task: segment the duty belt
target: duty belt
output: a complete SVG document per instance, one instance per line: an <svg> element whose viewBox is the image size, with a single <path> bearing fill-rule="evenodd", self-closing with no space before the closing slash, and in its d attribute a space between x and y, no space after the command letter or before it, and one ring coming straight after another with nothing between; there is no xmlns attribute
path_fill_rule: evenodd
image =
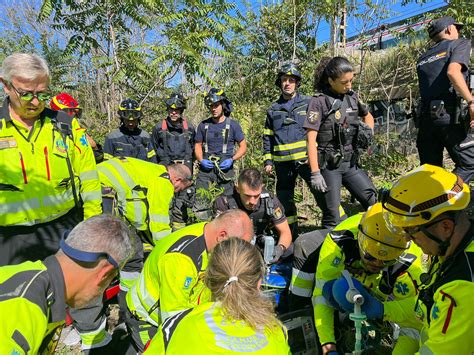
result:
<svg viewBox="0 0 474 355"><path fill-rule="evenodd" d="M172 163L177 164L185 164L185 160L171 160Z"/></svg>

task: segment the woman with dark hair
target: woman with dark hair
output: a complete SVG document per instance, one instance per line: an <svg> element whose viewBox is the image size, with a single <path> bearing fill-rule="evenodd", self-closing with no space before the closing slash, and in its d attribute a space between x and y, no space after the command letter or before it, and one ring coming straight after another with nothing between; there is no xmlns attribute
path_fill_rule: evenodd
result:
<svg viewBox="0 0 474 355"><path fill-rule="evenodd" d="M352 82L354 75L353 65L344 57L325 58L320 61L315 71L314 82L315 94L311 100L308 109L308 113L304 126L307 131L307 141L308 157L311 170L311 186L319 192L316 198L318 204L323 212L322 226L326 228L332 228L340 222L340 216L339 209L341 197L341 186L346 187L365 209L376 202L376 189L367 174L358 166L358 149L367 149L368 141L372 138L374 122L373 117L368 110L367 106L361 103L357 95L352 89Z"/></svg>
<svg viewBox="0 0 474 355"><path fill-rule="evenodd" d="M217 244L212 253L207 267L204 281L207 288L211 291L213 301L201 304L195 308L180 313L165 320L147 350L146 354L216 354L241 353L286 355L290 354L287 338L286 330L276 317L271 300L263 295L259 289L263 278L264 264L260 253L252 244L237 238L229 238Z"/></svg>

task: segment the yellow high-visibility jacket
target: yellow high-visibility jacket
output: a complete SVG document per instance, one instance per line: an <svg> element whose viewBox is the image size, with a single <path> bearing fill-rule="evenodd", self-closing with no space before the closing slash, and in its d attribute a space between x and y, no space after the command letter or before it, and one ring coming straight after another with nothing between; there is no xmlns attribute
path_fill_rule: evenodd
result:
<svg viewBox="0 0 474 355"><path fill-rule="evenodd" d="M99 164L98 168L100 181L103 186L110 187L117 192L118 207L119 213L135 228L139 231L143 231L150 234L153 242L157 241L171 233L169 211L174 195L174 187L170 180L165 166L130 157L124 158L116 157Z"/></svg>
<svg viewBox="0 0 474 355"><path fill-rule="evenodd" d="M85 219L102 212L101 203L101 191L93 152L87 140L84 129L80 127L78 121L69 117L66 113L45 109L34 123L30 131L20 123L12 119L9 112L9 101L7 97L0 111L0 226L28 226L48 222L64 215L75 206L71 175L68 167L67 158L69 158L78 197L83 203L84 215Z"/></svg>
<svg viewBox="0 0 474 355"><path fill-rule="evenodd" d="M128 309L137 317L157 327L165 319L173 315L210 299L210 291L204 286L203 278L208 262L208 254L204 237L204 228L206 223L198 223L178 230L157 243L145 262L142 272L126 296Z"/></svg>
<svg viewBox="0 0 474 355"><path fill-rule="evenodd" d="M224 319L222 307L219 302L208 302L178 314L166 320L156 335L145 353L151 355L172 354L178 355L191 353L197 355L247 353L267 355L287 355L291 354L287 341L286 329L276 326L256 331L242 321L230 321Z"/></svg>
<svg viewBox="0 0 474 355"><path fill-rule="evenodd" d="M350 217L328 234L321 247L315 278L315 284L312 301L313 303L315 324L321 344L336 343L334 332L334 309L327 304L322 292L325 283L331 280L337 279L342 276L342 271L346 269L357 279L369 289L372 294L384 302L389 295L397 299L413 298L417 295L421 266L420 249L413 244L406 254L394 265L383 269L380 273L374 274L369 273L363 268L357 240L358 225L362 217L362 213ZM345 229L339 229L342 224Z"/></svg>
<svg viewBox="0 0 474 355"><path fill-rule="evenodd" d="M422 323L419 354L472 354L474 350L474 314L472 304L474 292L474 242L473 238L474 230L471 223L471 228L453 255L442 261L434 259L430 272L425 275L424 279L428 279L422 287L417 300L409 299L397 302L392 301L384 303L384 314L398 322Z"/></svg>
<svg viewBox="0 0 474 355"><path fill-rule="evenodd" d="M56 257L52 256L42 261L32 262L28 261L21 264L4 266L0 268L0 354L52 354L55 348L66 317L65 290L63 274Z"/></svg>

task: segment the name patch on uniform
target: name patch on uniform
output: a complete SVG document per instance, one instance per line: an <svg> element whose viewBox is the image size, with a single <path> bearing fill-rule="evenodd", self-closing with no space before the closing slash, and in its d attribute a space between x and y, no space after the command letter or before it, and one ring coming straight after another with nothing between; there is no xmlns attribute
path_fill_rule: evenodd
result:
<svg viewBox="0 0 474 355"><path fill-rule="evenodd" d="M13 148L17 147L17 143L15 139L16 138L10 137L6 138L0 138L0 149L4 149Z"/></svg>
<svg viewBox="0 0 474 355"><path fill-rule="evenodd" d="M312 124L314 124L319 118L319 112L317 111L311 111L310 113L309 111L308 121Z"/></svg>
<svg viewBox="0 0 474 355"><path fill-rule="evenodd" d="M184 282L183 289L189 289L190 286L193 279L192 277L186 277Z"/></svg>

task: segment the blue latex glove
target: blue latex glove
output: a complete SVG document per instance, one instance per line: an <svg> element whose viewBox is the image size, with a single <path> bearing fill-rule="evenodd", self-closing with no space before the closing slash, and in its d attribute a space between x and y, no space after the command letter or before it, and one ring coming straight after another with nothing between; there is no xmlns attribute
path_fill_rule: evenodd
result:
<svg viewBox="0 0 474 355"><path fill-rule="evenodd" d="M230 158L225 160L219 165L220 169L225 170L227 170L231 168L233 164L233 159Z"/></svg>
<svg viewBox="0 0 474 355"><path fill-rule="evenodd" d="M369 293L361 283L356 279L352 278L355 287L360 293L364 298L364 302L361 308L366 315L368 319L383 319L384 309L383 304ZM346 292L350 289L346 279L343 277L341 277L337 280L336 280L332 287L332 293L335 300L339 305L343 309L347 312L354 312L354 305L346 299Z"/></svg>
<svg viewBox="0 0 474 355"><path fill-rule="evenodd" d="M333 286L336 280L335 279L333 280L327 281L324 285L322 290L322 294L329 306L338 310L342 309L339 306L338 302L334 299L333 294Z"/></svg>
<svg viewBox="0 0 474 355"><path fill-rule="evenodd" d="M213 164L210 160L206 159L202 159L200 163L201 167L202 167L207 170L210 170L214 168L214 162Z"/></svg>

